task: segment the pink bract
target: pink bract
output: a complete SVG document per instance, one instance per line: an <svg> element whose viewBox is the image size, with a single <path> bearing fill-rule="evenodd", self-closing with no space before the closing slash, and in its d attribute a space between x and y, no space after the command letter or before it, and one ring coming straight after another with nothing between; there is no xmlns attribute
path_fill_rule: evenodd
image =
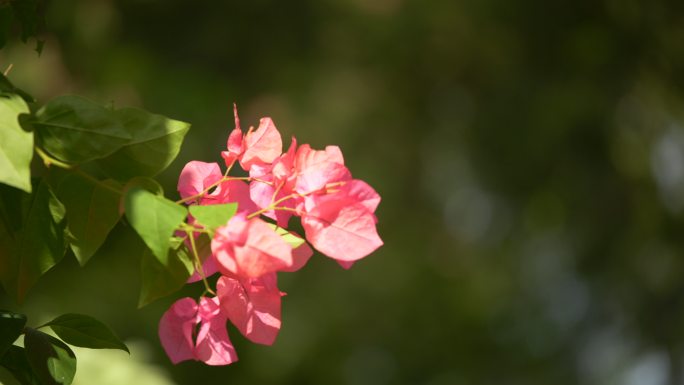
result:
<svg viewBox="0 0 684 385"><path fill-rule="evenodd" d="M159 326L159 336L163 347L174 364L191 359L204 362L209 365L226 365L237 361L237 355L229 339L225 326L226 316L221 313L216 299L200 298L200 306L191 298L187 297L176 301L162 317ZM193 341L193 330L200 323L200 328L195 341Z"/></svg>
<svg viewBox="0 0 684 385"><path fill-rule="evenodd" d="M178 184L178 190L182 198L187 198L201 193L207 188L222 178L222 174L219 165L216 163L207 163L199 161L192 161L187 163L181 172Z"/></svg>
<svg viewBox="0 0 684 385"><path fill-rule="evenodd" d="M355 261L364 257L384 244L377 233L375 225L375 217L362 203L357 203L352 200L320 200L315 202L302 218L302 224L305 230L307 240L320 252L334 259L344 261Z"/></svg>
<svg viewBox="0 0 684 385"><path fill-rule="evenodd" d="M221 307L231 321L246 338L255 343L269 345L273 344L281 326L281 293L276 286L276 274L268 274L256 279L248 279L231 276L222 276L217 283L217 294L220 299Z"/></svg>
<svg viewBox="0 0 684 385"><path fill-rule="evenodd" d="M344 161L338 146L329 146L324 150L312 150L308 144L304 144L297 149L294 166L296 175L296 184L294 190L301 194L307 194L318 191L325 188L327 184L350 180L352 175L344 165Z"/></svg>
<svg viewBox="0 0 684 385"><path fill-rule="evenodd" d="M240 158L240 163L244 170L249 170L252 165L259 164L271 164L282 152L282 139L271 118L261 118L259 127L254 131L247 133L244 138L244 147L245 149Z"/></svg>
<svg viewBox="0 0 684 385"><path fill-rule="evenodd" d="M292 248L263 220L256 218L247 220L243 215L236 215L224 226L218 228L211 244L212 250L218 264L219 270L225 274L235 274L243 277L254 278L286 268L291 267L293 263L292 254Z"/></svg>

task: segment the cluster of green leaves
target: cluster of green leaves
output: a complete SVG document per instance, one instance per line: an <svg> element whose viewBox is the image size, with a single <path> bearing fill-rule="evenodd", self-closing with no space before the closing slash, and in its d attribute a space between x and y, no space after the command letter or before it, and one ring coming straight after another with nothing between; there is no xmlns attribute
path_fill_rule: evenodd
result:
<svg viewBox="0 0 684 385"><path fill-rule="evenodd" d="M124 216L149 248L143 254L141 264L143 286L140 301L141 305L179 289L200 262L198 250L206 254L207 237L199 239L205 246L190 253L182 237L174 236L175 231L185 225L187 210L183 205L164 198L162 189L152 177L167 167L178 153L189 124L133 108L111 109L77 96L59 97L39 107L30 96L13 86L4 76L0 76L0 280L5 290L21 302L40 276L57 264L70 250L81 265L86 264L102 245L113 228ZM21 384L70 384L76 368L74 354L65 343L94 348L126 348L105 326L88 316L64 315L47 324L64 342L34 329L25 328L26 316L5 312L0 314L0 365L9 371ZM11 345L21 333L25 335L25 347ZM38 154L42 163L33 157Z"/></svg>
<svg viewBox="0 0 684 385"><path fill-rule="evenodd" d="M43 47L44 41L38 37L44 28L45 22L44 10L45 6L45 0L5 0L0 2L0 49L4 47L8 40L14 26L19 24L21 31L21 40L25 43L31 38L36 38L36 51L40 54Z"/></svg>
<svg viewBox="0 0 684 385"><path fill-rule="evenodd" d="M167 255L174 230L184 222L186 215L185 208L163 197L163 191L151 177L165 169L177 155L189 124L133 108L114 109L77 96L61 96L38 108L25 94L20 92L3 77L4 88L0 94L0 182L7 186L0 186L0 280L4 288L21 302L39 277L61 260L67 251L71 250L81 265L85 264L103 244L109 233L122 217L121 206L133 228L139 232L161 264L169 265ZM41 157L45 166L37 172L41 177L32 176L31 170L34 151ZM33 162L34 169L40 166L40 162Z"/></svg>
<svg viewBox="0 0 684 385"><path fill-rule="evenodd" d="M16 381L23 385L66 385L71 384L75 375L77 362L75 354L67 344L75 346L96 349L120 349L130 353L125 344L105 325L93 318L85 315L75 314L64 314L37 328L26 327L27 319L26 315L4 311L0 311L0 366L4 367ZM45 327L50 327L59 338L54 337L39 330ZM20 335L24 335L23 347L15 344ZM0 383L6 383L7 379L2 377L8 374L0 371Z"/></svg>
<svg viewBox="0 0 684 385"><path fill-rule="evenodd" d="M31 97L0 75L0 282L7 293L21 302L38 279L71 252L82 266L99 250L114 227L122 220L140 236L146 246L141 256L142 284L139 307L180 289L195 270L201 272L202 261L210 252L210 239L217 227L225 224L236 212L236 204L186 207L182 202L167 199L161 186L152 178L167 167L177 155L190 124L138 109L104 106L79 96L60 96L39 107ZM69 362L73 357L68 347L52 337L27 329L26 335L28 360L35 373L41 373L28 350L33 346L52 352L50 358L65 363L48 373L56 378L58 371L68 383L73 376ZM19 367L28 368L20 358L19 348L12 347L7 360L0 363L11 371ZM51 328L67 342L80 346L73 338L65 337L53 321ZM22 375L18 378L23 383L34 384L30 378ZM45 380L48 372L42 371L43 383L54 383ZM194 219L191 224L185 222L190 214ZM202 275L206 290L211 291L206 281Z"/></svg>

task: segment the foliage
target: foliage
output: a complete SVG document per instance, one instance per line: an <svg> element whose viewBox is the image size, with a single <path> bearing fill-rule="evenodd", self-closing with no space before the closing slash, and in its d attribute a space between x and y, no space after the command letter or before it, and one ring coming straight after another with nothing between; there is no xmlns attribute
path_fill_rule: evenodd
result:
<svg viewBox="0 0 684 385"><path fill-rule="evenodd" d="M31 288L40 277L62 260L69 247L83 266L98 250L121 217L120 209L123 200L124 211L131 225L142 234L152 249L168 265L167 254L177 255L183 252L177 245L170 247L173 230L185 219L187 209L141 188L149 185L154 192L161 192L157 183L148 178L163 170L177 154L189 125L136 109L110 109L81 97L71 96L58 97L39 108L27 104L25 93L20 92L3 75L0 79L3 89L0 98L1 149L0 196L0 281L7 292L14 294L18 302L22 302ZM75 314L64 314L41 327L49 326L62 340L25 326L26 316L4 311L0 315L0 365L8 369L21 384L71 384L76 370L76 357L66 343L79 347L128 349L107 327L92 317ZM34 149L42 161L42 169L32 176L31 167ZM12 344L21 334L25 335L23 348ZM128 170L140 171L137 175L127 176ZM164 207L171 212L172 217L164 217ZM151 222L157 226L148 226L149 218L160 220ZM150 274L153 282L157 276L156 272Z"/></svg>
<svg viewBox="0 0 684 385"><path fill-rule="evenodd" d="M24 385L68 385L72 383L76 370L77 359L69 345L98 349L102 348L128 350L125 344L105 325L89 316L74 314L67 314L60 316L37 328L26 327L27 316L6 311L0 311L0 365L9 371L17 381ZM48 326L59 336L61 340L39 330ZM13 344L20 335L24 335L23 348ZM0 376L0 380L4 383L7 379Z"/></svg>

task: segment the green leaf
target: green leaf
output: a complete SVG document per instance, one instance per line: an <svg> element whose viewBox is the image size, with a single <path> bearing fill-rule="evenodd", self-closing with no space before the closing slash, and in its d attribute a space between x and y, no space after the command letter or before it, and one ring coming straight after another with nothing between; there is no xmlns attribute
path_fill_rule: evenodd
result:
<svg viewBox="0 0 684 385"><path fill-rule="evenodd" d="M0 310L0 358L21 334L26 323L27 319L25 315L2 310Z"/></svg>
<svg viewBox="0 0 684 385"><path fill-rule="evenodd" d="M125 215L131 225L162 264L166 264L171 238L175 230L187 216L187 209L161 196L156 195L140 187L133 187L126 192L124 199Z"/></svg>
<svg viewBox="0 0 684 385"><path fill-rule="evenodd" d="M7 93L11 93L20 95L25 102L30 103L35 102L35 99L30 95L24 91L19 88L15 86L8 80L6 76L0 73L0 90Z"/></svg>
<svg viewBox="0 0 684 385"><path fill-rule="evenodd" d="M31 191L30 172L30 165L33 155L33 144L34 142L33 133L23 130L19 122L19 115L30 112L24 100L17 94L2 93L0 96L0 182L20 189L30 193Z"/></svg>
<svg viewBox="0 0 684 385"><path fill-rule="evenodd" d="M126 180L136 176L154 176L166 168L176 157L185 136L191 124L175 120L134 108L125 108L114 111L124 128L128 131L133 140L111 155L96 162L102 171L110 177L120 180Z"/></svg>
<svg viewBox="0 0 684 385"><path fill-rule="evenodd" d="M70 314L61 315L43 326L49 326L66 343L76 346L94 349L121 349L131 354L126 346L106 325L92 317L86 315Z"/></svg>
<svg viewBox="0 0 684 385"><path fill-rule="evenodd" d="M6 45L8 38L13 19L13 11L11 6L7 3L0 5L0 49Z"/></svg>
<svg viewBox="0 0 684 385"><path fill-rule="evenodd" d="M19 190L5 185L0 184L0 279L6 291L14 295L16 294L16 254L17 247L16 233L22 221L21 202L23 193Z"/></svg>
<svg viewBox="0 0 684 385"><path fill-rule="evenodd" d="M25 349L21 347L12 345L0 359L0 366L3 367L12 374L14 381L19 383L22 385L41 385L41 383L38 379L36 374L30 364L27 357ZM12 382L5 380L1 374L0 376L0 383L5 384L5 383L12 384Z"/></svg>
<svg viewBox="0 0 684 385"><path fill-rule="evenodd" d="M38 35L42 32L45 22L44 9L45 7L44 0L14 0L16 1L9 1L13 8L15 16L21 25L22 29L21 39L25 43L32 37L36 38L36 51L41 54L44 41L38 39Z"/></svg>
<svg viewBox="0 0 684 385"><path fill-rule="evenodd" d="M174 238L172 244L180 240L181 245L176 248L170 249L168 257L166 259L166 264L162 264L147 248L143 251L141 262L141 277L142 285L139 299L138 308L142 307L157 299L175 292L183 287L194 270L192 259L186 246L182 244L182 238Z"/></svg>
<svg viewBox="0 0 684 385"><path fill-rule="evenodd" d="M284 228L278 226L274 224L267 223L272 227L276 233L282 237L284 241L288 243L292 248L292 249L296 249L304 243L305 243L305 239L291 232Z"/></svg>
<svg viewBox="0 0 684 385"><path fill-rule="evenodd" d="M196 220L206 228L213 232L218 227L223 226L235 215L237 208L237 203L225 203L227 204L205 205L193 205L189 206L189 212Z"/></svg>
<svg viewBox="0 0 684 385"><path fill-rule="evenodd" d="M102 185L98 185L77 175L69 174L62 179L55 191L56 195L66 208L66 215L67 223L66 234L71 248L82 267L105 241L108 235L120 218L119 205L120 195L112 190L121 190L123 186L112 180L101 181ZM102 186L107 184L111 189Z"/></svg>
<svg viewBox="0 0 684 385"><path fill-rule="evenodd" d="M39 145L52 156L62 161L77 164L108 156L118 150L131 140L131 136L121 123L113 111L82 97L74 96L61 96L49 102L36 113L35 120L31 122L36 129Z"/></svg>
<svg viewBox="0 0 684 385"><path fill-rule="evenodd" d="M28 329L25 335L24 343L27 357L30 365L37 376L44 385L55 385L59 384L68 385L72 383L76 370L76 358L72 350L65 344L61 341L49 335L34 329Z"/></svg>
<svg viewBox="0 0 684 385"><path fill-rule="evenodd" d="M19 229L11 235L6 227L4 233L0 228L0 238L11 239L11 243L4 245L0 253L0 278L6 290L16 295L19 302L23 301L28 290L33 286L40 276L46 272L63 258L66 248L64 237L64 208L51 191L43 179L33 186L34 194L21 194L19 201L12 203L21 207L21 219L15 221L13 228Z"/></svg>
<svg viewBox="0 0 684 385"><path fill-rule="evenodd" d="M128 181L124 187L124 196L127 192L127 191L135 187L140 187L156 195L163 196L164 192L163 187L155 180L151 178L147 177L136 177Z"/></svg>

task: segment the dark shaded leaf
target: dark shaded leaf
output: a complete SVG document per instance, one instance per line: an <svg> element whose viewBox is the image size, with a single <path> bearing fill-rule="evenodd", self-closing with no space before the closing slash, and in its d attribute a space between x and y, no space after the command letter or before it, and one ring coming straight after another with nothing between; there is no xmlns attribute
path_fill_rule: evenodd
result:
<svg viewBox="0 0 684 385"><path fill-rule="evenodd" d="M125 344L105 325L101 322L90 316L70 313L62 315L47 323L45 326L50 326L55 333L66 343L76 346L95 349L120 349L130 353Z"/></svg>
<svg viewBox="0 0 684 385"><path fill-rule="evenodd" d="M0 310L0 357L2 357L5 352L17 339L21 334L26 323L27 319L25 315L2 310Z"/></svg>
<svg viewBox="0 0 684 385"><path fill-rule="evenodd" d="M120 218L119 207L120 195L113 190L121 190L122 186L116 182L111 180L102 181L103 184L109 185L111 189L93 183L78 175L70 174L63 178L55 191L56 195L65 206L67 223L66 234L71 248L80 264L84 265L106 240L107 236Z"/></svg>
<svg viewBox="0 0 684 385"><path fill-rule="evenodd" d="M113 111L85 98L74 96L62 96L52 100L36 112L35 120L31 122L36 130L38 144L53 157L65 162L77 164L108 156L119 149L131 140L131 136L121 123Z"/></svg>
<svg viewBox="0 0 684 385"><path fill-rule="evenodd" d="M44 42L37 36L43 31L45 22L43 0L14 0L10 2L15 16L21 25L22 32L20 37L25 44L29 38L37 38L36 51L41 54Z"/></svg>
<svg viewBox="0 0 684 385"><path fill-rule="evenodd" d="M50 269L63 258L66 248L64 237L64 208L51 191L43 179L34 184L34 194L21 194L20 202L13 202L21 208L21 220L14 223L15 228L20 228L14 235L0 229L0 238L13 239L12 243L0 249L0 279L7 290L12 293L16 293L19 303L23 300L28 290L33 286L40 276Z"/></svg>
<svg viewBox="0 0 684 385"><path fill-rule="evenodd" d="M34 329L28 329L25 335L24 343L27 357L29 363L36 375L44 385L54 385L59 384L68 385L72 383L76 370L76 358L72 350L65 344L61 341L49 335Z"/></svg>
<svg viewBox="0 0 684 385"><path fill-rule="evenodd" d="M42 385L29 362L24 348L18 346L12 345L0 359L0 365L9 371L14 378L11 379L23 385ZM5 384L4 378L0 375L0 383Z"/></svg>
<svg viewBox="0 0 684 385"><path fill-rule="evenodd" d="M154 176L166 168L177 155L184 138L190 127L188 123L175 120L134 108L123 108L114 112L125 129L129 132L132 140L120 149L106 158L98 160L97 163L103 172L113 178L120 180L126 180L136 176Z"/></svg>
<svg viewBox="0 0 684 385"><path fill-rule="evenodd" d="M147 249L144 250L141 261L141 278L142 284L138 306L142 307L157 299L170 294L182 288L194 270L192 259L186 246L182 244L182 240L180 240L180 245L169 250L169 255L165 260L167 264L163 264ZM180 238L176 238L172 243L178 242Z"/></svg>

